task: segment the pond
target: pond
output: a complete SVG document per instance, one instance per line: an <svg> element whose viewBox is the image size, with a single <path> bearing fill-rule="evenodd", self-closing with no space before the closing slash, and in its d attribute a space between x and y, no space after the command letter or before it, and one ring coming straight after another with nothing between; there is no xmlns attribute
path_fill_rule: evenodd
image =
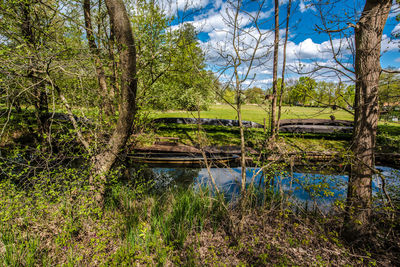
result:
<svg viewBox="0 0 400 267"><path fill-rule="evenodd" d="M254 185L264 188L267 180L273 187L275 192L282 192L293 200L299 203L312 203L317 205L321 208L329 207L335 200L345 199L348 179L348 174L322 174L304 170L300 172L296 171L293 172L287 171L274 172L273 175L267 176L260 168L248 167L246 171L247 184L254 183ZM165 168L156 167L148 169L155 182L155 187L160 188L164 188L172 184L176 186L181 185L191 185L197 188L204 186L208 186L212 188L210 173L214 178L217 186L224 194L229 199L237 197L240 191L241 172L241 168L211 168L209 172L204 168ZM377 166L377 168L385 178L387 191L398 194L400 186L400 170L388 167ZM375 175L373 179L373 192L375 196L382 193L382 181L379 175Z"/></svg>

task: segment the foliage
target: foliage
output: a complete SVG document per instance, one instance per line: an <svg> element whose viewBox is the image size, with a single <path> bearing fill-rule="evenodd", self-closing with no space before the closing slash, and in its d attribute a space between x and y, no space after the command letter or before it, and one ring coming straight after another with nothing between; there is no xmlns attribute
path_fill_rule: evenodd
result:
<svg viewBox="0 0 400 267"><path fill-rule="evenodd" d="M265 95L262 89L258 87L248 88L244 93L246 98L246 103L255 104L261 104L263 101L265 97Z"/></svg>
<svg viewBox="0 0 400 267"><path fill-rule="evenodd" d="M379 104L381 109L389 109L392 107L397 105L399 101L400 97L400 77L398 74L388 73L382 73L380 77L379 93L380 95L379 100L380 100Z"/></svg>
<svg viewBox="0 0 400 267"><path fill-rule="evenodd" d="M293 102L294 103L298 105L299 104L306 105L313 94L315 93L316 83L314 79L307 77L300 77L298 81L294 87L291 91L289 96Z"/></svg>
<svg viewBox="0 0 400 267"><path fill-rule="evenodd" d="M143 183L141 179L149 178L138 173L138 181L130 182L120 180L122 172L113 172L108 189L105 209L98 208L93 202L87 182L89 173L85 165L75 168L53 168L49 171L45 169L21 181L21 173L8 169L7 165L2 164L1 169L8 175L0 179L0 265L21 265L28 266L64 264L69 265L99 265L107 263L132 264L163 264L174 259L173 251L182 247L187 235L193 231L200 231L205 222L211 221L211 217L222 218L219 214L218 202L213 201L206 192L196 192L191 189L165 191L162 198L152 192L152 183Z"/></svg>
<svg viewBox="0 0 400 267"><path fill-rule="evenodd" d="M173 54L170 59L170 71L163 76L158 83L154 84L154 90L153 95L157 97L154 100L153 107L161 109L180 109L193 111L199 109L205 109L214 99L214 78L212 73L205 70L204 55L197 42L197 33L191 24L184 24L183 28L179 29L172 33L172 37L175 49Z"/></svg>
<svg viewBox="0 0 400 267"><path fill-rule="evenodd" d="M335 229L325 232L323 223L326 217L297 217L289 201L278 192L256 188L248 191L248 208L255 214L239 213L220 198L214 198L208 188L158 188L153 182L151 173L143 169L131 171L117 163L107 177L105 206L101 207L94 202L89 181L93 170L88 159L92 155L83 149L75 137L78 132L88 139L94 152L102 149L118 114L104 116L96 78L96 63L88 49L80 1L30 0L16 0L0 2L0 265L15 266L59 265L183 265L224 263L217 248L221 247L247 264L297 264L296 259L309 259L304 264L330 264L330 259L346 259L350 250L343 249ZM233 89L220 83L214 73L207 70L204 52L200 46L196 29L189 23L174 31L171 25L174 18L167 15L156 1L140 0L128 1L130 17L136 37L137 63L139 87L137 108L143 110L187 110L164 113L156 111L149 117L194 117L199 109L209 109L199 115L203 117L236 119L237 114L226 105L211 105L223 98L243 110L243 119L263 123L266 112L262 107L243 103L261 104L264 99L263 89L255 87L245 90L245 79ZM338 119L353 119L351 114L325 107L336 106L347 108L354 102L354 86L316 81L308 76L285 83L284 103L315 107L283 107L283 118L328 118L332 114ZM126 48L116 46L112 29L103 0L92 5L95 40L112 100L116 106L120 97L118 79L120 75L118 51ZM346 151L349 135L294 135L277 140L276 144L283 153L314 151ZM264 129L245 129L241 136L237 127L203 126L207 139L202 145L239 145L244 137L247 148L266 147ZM162 126L151 129L141 122L147 120L148 112L138 112L135 128L143 142L150 143L154 135L179 136L182 143L197 146L197 126L184 125ZM399 126L392 124L379 126L378 150L385 152L400 151ZM398 75L381 74L381 107L398 103ZM309 180L302 186L316 198L329 194L329 180L321 177L321 183ZM399 225L390 218L399 208L382 205L375 210L385 215L379 222L393 230ZM318 244L322 242L328 251L339 251L340 258L335 254L314 255L308 243ZM38 110L45 113L50 125L47 133L39 134ZM71 111L78 122L74 129L65 114L67 110L65 102L70 103ZM304 257L294 257L292 251L304 246L307 250ZM249 220L243 231L235 226L247 215ZM207 249L206 254L211 256L203 261L202 256L195 253L197 248ZM277 168L269 166L269 177L273 179ZM213 234L220 238L214 247L206 241L214 241ZM260 205L260 199L270 201L271 205ZM310 228L319 235L306 235ZM266 227L271 221L276 228L272 229ZM334 223L338 224L340 218L334 217ZM297 236L289 231L302 233ZM297 222L304 222L304 228ZM42 96L47 98L41 103Z"/></svg>
<svg viewBox="0 0 400 267"><path fill-rule="evenodd" d="M308 77L301 77L298 79L291 79L285 82L285 88L283 94L283 103L287 105L318 106L323 107L327 106L334 107L332 106L347 108L345 109L351 108L354 103L354 85L347 85L343 83L338 83L322 81L316 81L312 78ZM278 89L282 80L278 79Z"/></svg>

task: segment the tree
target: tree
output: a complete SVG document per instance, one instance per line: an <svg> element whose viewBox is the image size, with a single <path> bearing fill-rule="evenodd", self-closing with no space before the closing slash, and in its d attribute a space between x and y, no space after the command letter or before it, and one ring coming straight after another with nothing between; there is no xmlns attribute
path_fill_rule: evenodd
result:
<svg viewBox="0 0 400 267"><path fill-rule="evenodd" d="M315 93L315 89L317 84L315 80L309 77L300 77L293 89L292 89L290 93L290 97L295 103L299 104L304 105L308 104L308 99L312 98L312 97Z"/></svg>
<svg viewBox="0 0 400 267"><path fill-rule="evenodd" d="M135 9L135 13L133 17L135 23L134 30L138 40L137 44L139 88L138 95L139 105L151 108L164 110L169 109L183 109L194 110L198 103L198 99L204 100L200 108L206 108L207 104L213 100L213 95L210 86L212 81L211 77L205 69L205 64L204 53L198 43L197 32L192 24L186 23L175 30L171 30L170 24L171 19L166 17L158 5L153 1L138 1L138 5Z"/></svg>
<svg viewBox="0 0 400 267"><path fill-rule="evenodd" d="M379 81L379 101L380 109L381 111L384 106L394 106L399 101L400 97L400 77L398 74L392 73L381 73Z"/></svg>
<svg viewBox="0 0 400 267"><path fill-rule="evenodd" d="M356 50L355 63L356 84L355 85L355 102L354 106L355 110L354 123L355 123L352 142L351 146L354 156L351 166L347 196L347 208L346 227L349 232L353 233L364 234L368 234L368 225L370 221L372 198L372 176L374 173L374 167L375 161L374 152L376 141L376 134L379 112L378 98L379 86L379 78L382 70L380 64L380 57L382 33L389 13L392 5L392 0L367 0L365 4L364 9L354 29Z"/></svg>
<svg viewBox="0 0 400 267"><path fill-rule="evenodd" d="M261 16L261 12L265 9L266 1L257 1L259 2L235 0L227 2L229 5L223 18L224 22L230 30L226 32L226 40L220 43L218 53L220 58L224 61L224 65L221 66L220 73L226 75L231 78L225 83L225 88L230 87L233 89L235 100L233 104L225 98L225 102L229 104L235 110L238 120L240 136L240 151L241 156L240 160L241 170L241 192L240 207L244 210L246 197L246 153L244 129L242 118L242 106L244 102L244 93L254 77L252 72L257 65L261 66L263 61L266 57L266 53L260 53L267 47L262 43L265 38L265 33L260 30L260 26L263 22ZM249 8L252 4L256 4L252 8L253 12L249 12Z"/></svg>
<svg viewBox="0 0 400 267"><path fill-rule="evenodd" d="M328 105L331 105L332 102L331 101L332 96L331 95L331 86L328 82L324 81L319 81L321 82L317 82L316 88L315 99L319 104L326 103L328 103Z"/></svg>
<svg viewBox="0 0 400 267"><path fill-rule="evenodd" d="M287 45L289 30L289 25L291 10L291 6L292 2L293 1L289 0L287 7L286 25L285 32L285 36L283 52L283 56L282 71L280 87L279 101L278 112L277 123L277 127L276 131L279 132L280 121L281 117L281 111L283 102L283 98L285 87L285 80L286 60L286 53Z"/></svg>
<svg viewBox="0 0 400 267"><path fill-rule="evenodd" d="M107 176L121 151L124 147L131 133L135 116L136 110L137 77L136 76L136 49L129 17L124 4L123 0L106 0L107 9L111 20L114 26L116 42L118 47L121 75L120 87L121 102L119 108L119 117L115 128L104 150L103 150L92 158L93 166L93 172L90 180L96 201L101 205L103 204L103 198Z"/></svg>
<svg viewBox="0 0 400 267"><path fill-rule="evenodd" d="M254 88L250 88L244 91L246 102L246 103L257 104L261 104L265 96L265 94L263 90L261 88L257 87L252 87Z"/></svg>
<svg viewBox="0 0 400 267"><path fill-rule="evenodd" d="M213 100L213 94L211 86L213 79L205 69L205 62L204 53L198 43L197 33L193 25L187 23L181 28L174 32L174 43L175 47L174 52L171 56L171 65L170 69L158 84L160 90L156 93L160 100L159 107L169 108L184 109L193 111L197 109L198 99L202 99L203 103L200 108L206 108L207 104ZM170 92L167 94L164 92Z"/></svg>
<svg viewBox="0 0 400 267"><path fill-rule="evenodd" d="M56 40L59 40L60 34L54 29L58 26L61 26L60 18L57 16L57 12L48 7L56 6L50 2L47 6L31 0L25 1L19 0L17 1L7 1L0 4L1 21L0 24L1 35L3 39L2 47L4 46L3 54L5 54L3 58L6 62L2 63L2 72L16 81L15 86L18 91L15 95L21 96L22 92L27 91L27 102L33 104L39 133L43 136L49 132L48 97L43 77L50 60L57 52L51 50Z"/></svg>
<svg viewBox="0 0 400 267"><path fill-rule="evenodd" d="M114 113L114 108L111 101L108 91L106 77L102 61L100 57L100 52L98 47L96 43L95 37L92 25L91 6L91 0L84 0L83 7L86 33L90 50L94 58L97 78L99 86L99 92L102 98L102 103L101 108L105 107L104 108L106 114L110 115Z"/></svg>
<svg viewBox="0 0 400 267"><path fill-rule="evenodd" d="M273 67L273 80L272 91L271 112L271 123L270 127L271 127L270 131L273 139L274 135L275 137L277 127L276 122L276 116L277 94L277 83L278 77L277 79L278 65L279 33L279 0L275 0L274 3L275 25L274 34L275 32L274 39L274 46Z"/></svg>
<svg viewBox="0 0 400 267"><path fill-rule="evenodd" d="M136 39L137 61L138 73L137 71L138 81L138 105L142 107L148 106L154 108L159 108L160 103L164 103L164 96L171 95L161 89L165 82L164 78L172 68L171 62L176 49L174 46L173 31L169 27L172 19L167 17L155 1L139 0L135 2L135 8L132 8L133 16L132 14L133 29Z"/></svg>

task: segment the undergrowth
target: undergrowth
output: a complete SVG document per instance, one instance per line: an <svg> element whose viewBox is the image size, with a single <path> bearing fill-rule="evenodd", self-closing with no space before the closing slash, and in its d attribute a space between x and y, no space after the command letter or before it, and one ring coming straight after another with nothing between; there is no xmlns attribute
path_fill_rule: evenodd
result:
<svg viewBox="0 0 400 267"><path fill-rule="evenodd" d="M132 179L122 179L123 171L118 170L111 174L107 188L105 205L102 209L94 203L89 190L87 168L62 168L42 169L32 173L8 169L3 164L0 185L0 266L51 266L56 265L79 266L180 265L252 265L256 266L315 265L364 265L397 264L394 249L382 256L372 246L356 248L342 240L340 236L342 217L340 213L327 215L308 211L302 207L295 208L290 200L272 189L249 187L246 210L242 210L208 188L198 187L169 187L163 190L156 190L153 182L142 175ZM392 220L392 232L376 231L381 235L385 234L395 240L398 224ZM381 229L389 224L380 216Z"/></svg>

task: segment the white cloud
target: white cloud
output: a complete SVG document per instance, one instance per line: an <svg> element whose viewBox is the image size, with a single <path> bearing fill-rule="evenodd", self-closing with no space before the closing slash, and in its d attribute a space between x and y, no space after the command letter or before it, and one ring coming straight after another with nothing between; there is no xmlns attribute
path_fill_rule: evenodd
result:
<svg viewBox="0 0 400 267"><path fill-rule="evenodd" d="M400 34L400 23L398 24L394 27L394 28L391 33L392 35L396 35Z"/></svg>
<svg viewBox="0 0 400 267"><path fill-rule="evenodd" d="M396 16L400 14L400 5L398 4L396 3L398 2L394 2L391 8L391 10L389 14L389 18L395 18Z"/></svg>
<svg viewBox="0 0 400 267"><path fill-rule="evenodd" d="M400 49L400 40L398 39L392 39L388 36L387 35L383 35L382 38L381 49L381 53L393 51L399 51Z"/></svg>
<svg viewBox="0 0 400 267"><path fill-rule="evenodd" d="M311 3L307 4L304 2L311 2L309 1L305 1L301 0L299 6L301 14L302 13L303 13L309 10L316 11L315 7L314 6L313 7Z"/></svg>
<svg viewBox="0 0 400 267"><path fill-rule="evenodd" d="M223 0L215 0L214 3L214 7L215 9L219 9L222 5L223 4Z"/></svg>
<svg viewBox="0 0 400 267"><path fill-rule="evenodd" d="M225 28L226 26L223 20L223 17L219 14L214 12L210 12L209 16L208 16L204 18L195 20L191 22L188 23L190 23L202 32L206 32L208 33L214 30L220 30Z"/></svg>
<svg viewBox="0 0 400 267"><path fill-rule="evenodd" d="M301 58L312 58L318 56L318 55L321 51L320 50L321 45L314 43L311 38L309 38L298 44L298 49L297 49Z"/></svg>
<svg viewBox="0 0 400 267"><path fill-rule="evenodd" d="M205 8L209 3L209 0L158 0L158 4L162 10L163 9L165 13L169 16L177 15L177 11L187 11L195 9Z"/></svg>
<svg viewBox="0 0 400 267"><path fill-rule="evenodd" d="M202 8L206 7L209 2L209 0L177 0L177 5L179 10L189 10L197 8Z"/></svg>
<svg viewBox="0 0 400 267"><path fill-rule="evenodd" d="M229 19L233 17L234 8L222 0L213 1L203 0L198 2L199 6L212 3L213 7L194 17L192 21L186 22L194 25L200 32L207 33L209 38L207 41L198 41L205 54L209 69L220 72L222 82L228 82L232 77L232 68L230 60L236 55L232 43L232 30ZM332 44L335 51L340 51L340 55L336 56L350 69L354 69L352 65L354 45L354 36L340 39L333 39L332 43L328 41L317 42L311 37L300 42L288 41L287 46L287 62L288 70L287 77L298 77L300 72L306 73L312 70L317 66L341 69L332 57ZM248 80L244 82L243 86L258 86L265 89L271 86L272 78L272 47L274 40L273 31L265 27L258 32L252 23L251 17L254 13L247 14L242 12L239 17L240 25L248 31L241 34L240 43L241 56L244 60L238 69L239 74L247 74L248 64L247 60L250 56L257 42L257 38L261 33L262 44L255 53L256 57ZM399 50L399 40L392 40L385 34L382 39L382 52ZM338 80L336 74L324 70L315 75L316 80ZM260 15L261 20L270 21L265 25L270 25L274 10L265 8ZM300 11L315 10L315 7L311 6L307 0L301 0L299 4ZM283 53L283 46L280 46L278 72L281 73ZM282 45L285 30L281 28L280 33ZM393 29L400 32L400 23ZM288 1L281 0L282 5ZM179 24L171 28L179 28ZM343 77L343 81L350 79ZM182 3L177 7L182 8ZM400 62L400 58L395 61Z"/></svg>

